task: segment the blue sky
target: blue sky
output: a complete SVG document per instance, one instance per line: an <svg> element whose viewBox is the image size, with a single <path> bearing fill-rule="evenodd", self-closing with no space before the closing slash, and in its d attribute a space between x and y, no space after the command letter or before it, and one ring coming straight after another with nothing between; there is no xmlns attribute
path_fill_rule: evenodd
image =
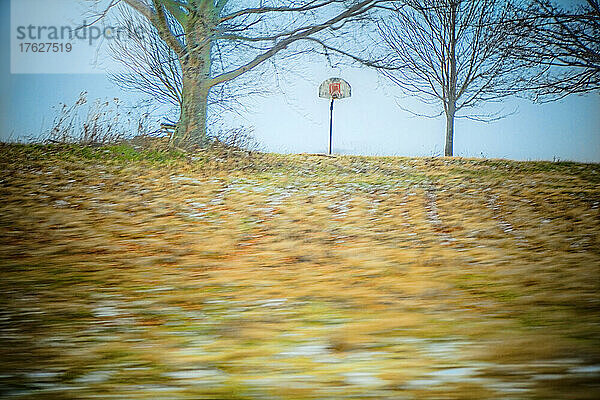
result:
<svg viewBox="0 0 600 400"><path fill-rule="evenodd" d="M247 102L248 112L227 116L228 126L252 128L256 137L267 151L296 153L325 151L328 141L328 102L317 97L317 89L320 82L332 76L341 76L353 86L353 98L336 101L334 120L334 149L339 152L358 154L418 156L438 155L442 153L445 133L443 118L431 119L416 117L402 110L398 105L420 112L428 111L414 99L401 97L400 92L371 70L354 68L335 69L317 60L312 60L296 69L296 73L283 73L279 76L282 92L275 88L275 83L267 81L263 83L274 88L271 92ZM456 121L455 155L472 157L505 158L522 160L555 159L600 162L600 94L567 97L561 101L540 105L521 99L513 99L487 107L488 111L502 110L515 113L497 122L485 123L463 120ZM0 67L0 86L3 94L0 107L1 140L16 139L38 135L48 128L53 118L53 107L62 102L74 102L82 90L88 90L88 99L118 97L132 103L139 99L138 94L126 93L113 86L104 74L11 74L11 39L10 0L0 0L0 50L3 55ZM32 11L32 15L48 13L44 8ZM45 0L46 4L57 0ZM65 63L73 62L65 58Z"/></svg>

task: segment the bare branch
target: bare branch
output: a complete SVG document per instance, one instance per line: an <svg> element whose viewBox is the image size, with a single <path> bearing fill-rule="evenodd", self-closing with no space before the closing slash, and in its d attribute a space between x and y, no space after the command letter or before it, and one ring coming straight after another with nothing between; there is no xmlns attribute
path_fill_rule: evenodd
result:
<svg viewBox="0 0 600 400"><path fill-rule="evenodd" d="M295 7L270 7L264 6L260 7L243 9L232 13L221 18L220 21L223 22L243 16L246 16L252 14L262 14L276 12L305 12L318 9L340 1L338 0L333 0L319 1L313 0L301 6Z"/></svg>
<svg viewBox="0 0 600 400"><path fill-rule="evenodd" d="M510 21L511 29L517 34L528 39L524 46L515 47L511 53L513 57L539 66L536 79L526 82L527 88L533 92L535 101L550 101L562 98L569 94L597 91L600 89L600 9L596 0L588 0L586 5L564 9L555 4L550 0L533 0L527 6L521 7L522 18Z"/></svg>
<svg viewBox="0 0 600 400"><path fill-rule="evenodd" d="M153 20L156 14L155 13L148 5L144 3L140 0L122 0L137 11L149 20Z"/></svg>
<svg viewBox="0 0 600 400"><path fill-rule="evenodd" d="M332 28L337 23L366 12L380 2L376 0L362 0L334 17L322 23L310 26L303 27L281 35L282 39L265 52L256 56L253 60L231 71L219 75L211 79L210 85L213 86L235 78L259 65L293 43L300 40L306 39L328 28ZM334 1L330 1L326 3L331 3Z"/></svg>

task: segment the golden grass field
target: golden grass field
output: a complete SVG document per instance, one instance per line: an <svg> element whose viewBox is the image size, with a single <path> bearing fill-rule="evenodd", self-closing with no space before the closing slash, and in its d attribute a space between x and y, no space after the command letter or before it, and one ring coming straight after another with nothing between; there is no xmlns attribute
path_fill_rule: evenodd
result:
<svg viewBox="0 0 600 400"><path fill-rule="evenodd" d="M6 145L0 146L0 398L14 399L600 399L600 164L591 164L462 159L252 154L195 155L138 151L125 145L101 148Z"/></svg>

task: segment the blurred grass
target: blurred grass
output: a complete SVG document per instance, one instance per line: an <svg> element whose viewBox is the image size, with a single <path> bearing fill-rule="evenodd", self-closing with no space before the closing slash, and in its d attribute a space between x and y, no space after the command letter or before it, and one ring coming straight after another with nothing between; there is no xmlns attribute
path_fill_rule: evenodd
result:
<svg viewBox="0 0 600 400"><path fill-rule="evenodd" d="M0 338L0 393L7 398L311 399L315 398L576 399L599 398L600 330L600 193L598 164L531 162L495 160L267 154L216 148L191 154L169 149L163 142L125 143L107 146L47 145L0 145Z"/></svg>

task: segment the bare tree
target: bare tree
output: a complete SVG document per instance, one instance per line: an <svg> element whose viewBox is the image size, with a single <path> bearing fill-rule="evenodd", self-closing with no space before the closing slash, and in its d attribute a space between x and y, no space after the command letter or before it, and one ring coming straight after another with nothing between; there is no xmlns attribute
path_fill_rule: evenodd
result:
<svg viewBox="0 0 600 400"><path fill-rule="evenodd" d="M111 0L111 7L122 1L146 19L175 56L180 66L181 82L181 113L175 136L178 143L184 145L204 142L207 130L206 126L207 110L211 92L222 91L224 86L281 53L294 55L310 51L312 39L325 40L327 32L339 30L345 25L361 18L366 13L394 0L164 0ZM163 68L160 62L151 67L155 69ZM170 60L172 54L161 51Z"/></svg>
<svg viewBox="0 0 600 400"><path fill-rule="evenodd" d="M130 7L122 5L118 8L116 21L112 21L118 32L110 42L110 52L114 60L120 65L120 69L109 72L110 79L117 85L125 90L133 90L148 95L152 102L174 106L172 115L179 116L183 105L183 88L181 64L177 55L160 36L151 22ZM208 121L216 123L224 111L232 111L239 114L245 109L242 99L268 92L268 88L261 84L260 75L267 71L260 71L251 76L238 78L235 82L228 82L218 86L217 90L212 90L207 98Z"/></svg>
<svg viewBox="0 0 600 400"><path fill-rule="evenodd" d="M526 84L534 91L537 100L545 101L558 99L570 94L596 91L600 89L600 5L598 0L581 0L573 3L571 9L565 9L550 0L533 0L521 9L522 16L512 24L512 31L525 36L527 40L522 41L522 46L513 48L511 53L513 57L523 59L540 66L541 72L538 78Z"/></svg>
<svg viewBox="0 0 600 400"><path fill-rule="evenodd" d="M473 110L483 102L497 100L515 93L520 89L515 83L518 75L525 71L526 61L509 57L509 50L518 45L522 37L510 33L506 22L515 19L510 8L502 0L406 0L404 4L378 23L378 30L383 43L391 55L387 58L390 68L379 70L407 94L415 96L427 104L442 105L439 115L445 114L446 124L445 156L453 156L454 126L455 118L467 118L488 121L499 118L498 114L480 115Z"/></svg>

